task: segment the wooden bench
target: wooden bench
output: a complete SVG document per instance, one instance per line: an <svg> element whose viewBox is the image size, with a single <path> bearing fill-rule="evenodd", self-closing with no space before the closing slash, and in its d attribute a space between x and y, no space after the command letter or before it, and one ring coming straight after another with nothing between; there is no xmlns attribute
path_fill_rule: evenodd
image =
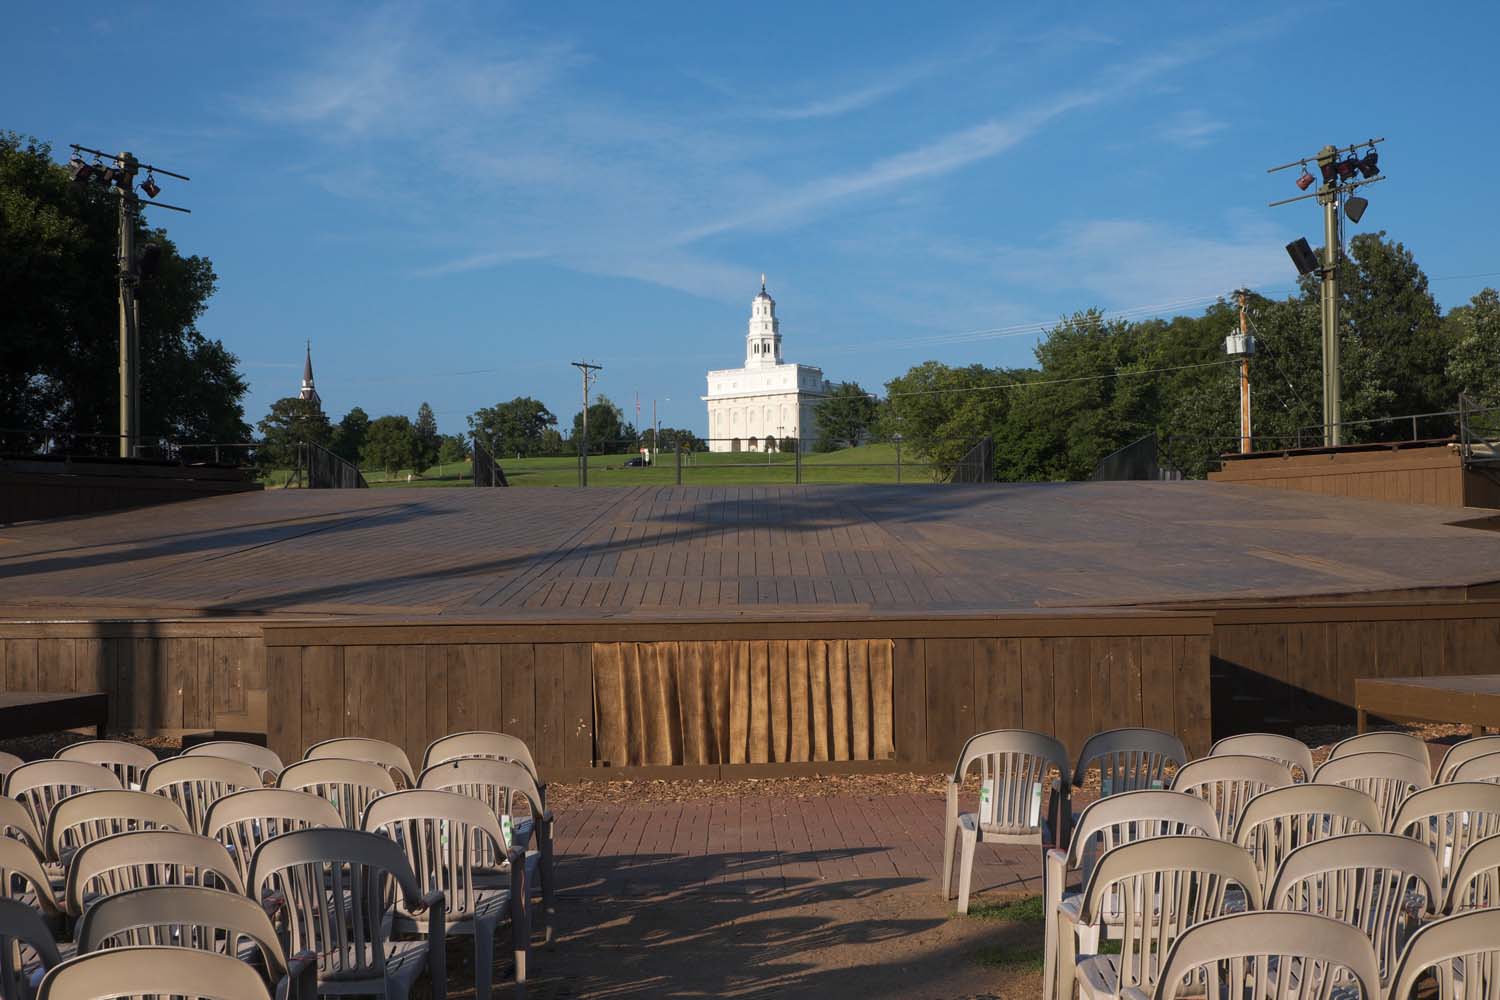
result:
<svg viewBox="0 0 1500 1000"><path fill-rule="evenodd" d="M109 696L104 692L62 693L11 691L0 693L0 738L18 737L93 726L98 737L103 738L108 717Z"/></svg>
<svg viewBox="0 0 1500 1000"><path fill-rule="evenodd" d="M1359 733L1366 730L1368 716L1374 715L1395 720L1417 720L1471 725L1475 736L1485 735L1488 730L1500 730L1500 674L1414 678L1355 678L1355 697Z"/></svg>

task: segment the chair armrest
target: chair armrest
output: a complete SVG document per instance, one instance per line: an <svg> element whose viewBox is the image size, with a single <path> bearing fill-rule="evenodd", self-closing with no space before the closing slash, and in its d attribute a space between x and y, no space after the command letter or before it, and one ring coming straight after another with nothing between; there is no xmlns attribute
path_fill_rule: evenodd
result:
<svg viewBox="0 0 1500 1000"><path fill-rule="evenodd" d="M444 892L440 890L434 890L423 894L416 902L408 899L407 904L411 913L416 914L427 913L430 917L434 916L446 918L446 900Z"/></svg>
<svg viewBox="0 0 1500 1000"><path fill-rule="evenodd" d="M288 962L288 1000L317 1000L317 954L310 950L305 950L291 957Z"/></svg>
<svg viewBox="0 0 1500 1000"><path fill-rule="evenodd" d="M446 897L440 889L424 893L418 904L427 914L427 940L428 950L427 959L433 1000L446 1000L447 977L446 972Z"/></svg>

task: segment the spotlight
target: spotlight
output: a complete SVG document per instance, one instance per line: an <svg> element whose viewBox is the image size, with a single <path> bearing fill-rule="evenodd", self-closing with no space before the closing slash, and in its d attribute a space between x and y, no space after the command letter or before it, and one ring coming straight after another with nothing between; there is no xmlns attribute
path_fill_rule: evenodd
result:
<svg viewBox="0 0 1500 1000"><path fill-rule="evenodd" d="M1340 180L1345 180L1352 178L1360 169L1360 160L1355 157L1351 154L1348 158L1338 162L1337 167L1337 174Z"/></svg>
<svg viewBox="0 0 1500 1000"><path fill-rule="evenodd" d="M1378 162L1378 153L1372 146L1364 157L1358 161L1358 167L1364 178L1371 178L1377 175L1379 171Z"/></svg>
<svg viewBox="0 0 1500 1000"><path fill-rule="evenodd" d="M1286 245L1286 249L1300 276L1313 273L1319 270L1319 265L1315 254L1305 238L1301 238Z"/></svg>
<svg viewBox="0 0 1500 1000"><path fill-rule="evenodd" d="M1357 225L1368 206L1368 200L1362 197L1352 196L1345 200L1344 209L1349 220Z"/></svg>
<svg viewBox="0 0 1500 1000"><path fill-rule="evenodd" d="M141 190L146 194L148 198L154 199L159 194L160 190L159 186L155 182L153 176L148 173L148 176L141 185Z"/></svg>
<svg viewBox="0 0 1500 1000"><path fill-rule="evenodd" d="M117 186L123 172L115 168L105 167L95 167L95 174L104 186L108 188L113 188Z"/></svg>
<svg viewBox="0 0 1500 1000"><path fill-rule="evenodd" d="M1338 160L1330 158L1326 160L1322 159L1319 160L1320 171L1324 182L1330 184L1334 183L1338 177Z"/></svg>
<svg viewBox="0 0 1500 1000"><path fill-rule="evenodd" d="M67 166L73 182L82 184L87 182L92 178L94 169L80 157L75 154L68 162Z"/></svg>
<svg viewBox="0 0 1500 1000"><path fill-rule="evenodd" d="M1305 191L1309 187L1315 182L1315 178L1311 173L1307 171L1305 164L1301 175L1297 177L1295 182L1298 188Z"/></svg>
<svg viewBox="0 0 1500 1000"><path fill-rule="evenodd" d="M155 243L146 243L142 247L138 257L138 274L143 279L153 278L159 271L161 256L161 247Z"/></svg>

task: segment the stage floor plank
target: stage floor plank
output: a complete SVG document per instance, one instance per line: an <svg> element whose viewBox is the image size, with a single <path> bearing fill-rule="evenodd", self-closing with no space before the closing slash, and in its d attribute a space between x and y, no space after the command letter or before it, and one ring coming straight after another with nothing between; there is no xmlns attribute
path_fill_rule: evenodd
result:
<svg viewBox="0 0 1500 1000"><path fill-rule="evenodd" d="M1500 580L1500 532L1458 524L1482 521L1493 512L1396 504L1201 482L942 486L652 487L593 489L402 489L249 493L0 529L0 615L10 617L117 614L409 614L499 618L577 615L619 617L802 612L903 614L1214 600L1249 600L1470 586Z"/></svg>

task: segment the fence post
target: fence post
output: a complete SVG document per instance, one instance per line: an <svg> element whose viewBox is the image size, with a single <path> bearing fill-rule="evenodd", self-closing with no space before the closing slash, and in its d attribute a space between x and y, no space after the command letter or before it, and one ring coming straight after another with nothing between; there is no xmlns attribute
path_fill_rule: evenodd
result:
<svg viewBox="0 0 1500 1000"><path fill-rule="evenodd" d="M682 446L681 442L677 442L674 448L675 470L675 481L676 485L682 485Z"/></svg>
<svg viewBox="0 0 1500 1000"><path fill-rule="evenodd" d="M795 460L794 462L795 468L794 483L800 485L802 482L802 453L801 440L799 436L795 450Z"/></svg>

